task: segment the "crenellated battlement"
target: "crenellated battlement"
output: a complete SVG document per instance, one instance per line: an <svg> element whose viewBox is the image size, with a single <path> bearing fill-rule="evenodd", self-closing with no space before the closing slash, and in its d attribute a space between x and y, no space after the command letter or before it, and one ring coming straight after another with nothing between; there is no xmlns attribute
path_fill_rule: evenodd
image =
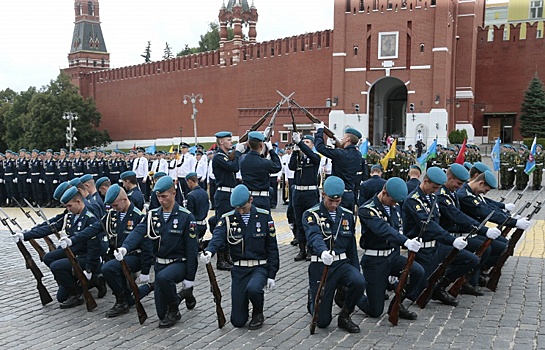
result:
<svg viewBox="0 0 545 350"><path fill-rule="evenodd" d="M537 22L509 23L498 25L479 27L478 30L478 46L487 45L492 45L501 43L505 44L514 43L523 43L527 45L533 43L541 45L544 43L543 36L543 22L535 21Z"/></svg>
<svg viewBox="0 0 545 350"><path fill-rule="evenodd" d="M358 14L358 13L373 14L382 14L392 12L422 10L427 10L436 7L437 0L337 0L340 2L344 1L345 13Z"/></svg>

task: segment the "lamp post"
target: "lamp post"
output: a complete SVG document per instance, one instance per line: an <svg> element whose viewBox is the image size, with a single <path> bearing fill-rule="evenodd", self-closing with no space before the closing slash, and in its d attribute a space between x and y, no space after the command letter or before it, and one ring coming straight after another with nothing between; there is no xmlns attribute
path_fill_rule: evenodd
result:
<svg viewBox="0 0 545 350"><path fill-rule="evenodd" d="M193 111L191 118L193 119L194 129L195 145L198 144L197 136L197 132L196 117L198 111L196 107L197 98L200 104L204 103L203 102L202 94L197 94L196 96L193 92L191 95L192 96L184 95L183 102L186 106L189 100L190 103L191 101L192 107L192 113Z"/></svg>
<svg viewBox="0 0 545 350"><path fill-rule="evenodd" d="M77 139L74 135L76 128L72 127L72 121L74 120L78 120L78 116L77 113L69 112L65 112L62 117L64 120L68 120L69 124L69 125L66 129L66 137L67 141L66 146L70 147L69 148L70 153L71 152L74 145L77 140Z"/></svg>

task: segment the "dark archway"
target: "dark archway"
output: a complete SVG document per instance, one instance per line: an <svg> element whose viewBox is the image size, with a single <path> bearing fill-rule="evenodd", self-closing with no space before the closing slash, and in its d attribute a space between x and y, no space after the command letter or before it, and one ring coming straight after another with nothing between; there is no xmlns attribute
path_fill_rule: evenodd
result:
<svg viewBox="0 0 545 350"><path fill-rule="evenodd" d="M402 143L406 133L406 117L407 89L405 85L401 80L391 77L386 77L379 80L371 87L369 95L369 115L370 119L369 126L369 135L372 136L372 141L374 145L380 145L383 134L392 135L397 138L402 138L400 143Z"/></svg>

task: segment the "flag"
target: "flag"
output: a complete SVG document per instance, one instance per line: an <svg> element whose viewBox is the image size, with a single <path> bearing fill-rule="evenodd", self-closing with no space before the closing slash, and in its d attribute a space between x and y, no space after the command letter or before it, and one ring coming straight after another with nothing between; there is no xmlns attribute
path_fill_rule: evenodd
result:
<svg viewBox="0 0 545 350"><path fill-rule="evenodd" d="M535 136L532 145L528 159L524 171L527 175L531 174L535 169L536 162L534 157L536 152L537 136Z"/></svg>
<svg viewBox="0 0 545 350"><path fill-rule="evenodd" d="M174 150L174 145L171 145L171 148L169 149L169 153L174 153L175 149Z"/></svg>
<svg viewBox="0 0 545 350"><path fill-rule="evenodd" d="M389 158L390 159L391 159L395 158L396 154L396 149L397 139L394 139L394 141L391 146L390 149L384 158L381 159L380 162L384 170L388 169L387 168Z"/></svg>
<svg viewBox="0 0 545 350"><path fill-rule="evenodd" d="M155 144L151 146L150 146L145 149L145 152L149 154L155 154L156 150L156 148Z"/></svg>
<svg viewBox="0 0 545 350"><path fill-rule="evenodd" d="M189 153L193 155L195 155L196 151L196 146L191 146L189 149Z"/></svg>
<svg viewBox="0 0 545 350"><path fill-rule="evenodd" d="M368 151L368 149L369 143L367 139L360 145L360 151L362 155L363 158L367 159Z"/></svg>
<svg viewBox="0 0 545 350"><path fill-rule="evenodd" d="M433 143L430 146L425 153L420 156L417 160L420 165L420 167L423 171L425 168L425 166L428 160L436 157L437 155L437 139L434 139Z"/></svg>
<svg viewBox="0 0 545 350"><path fill-rule="evenodd" d="M136 150L136 145L134 142L132 150Z"/></svg>
<svg viewBox="0 0 545 350"><path fill-rule="evenodd" d="M462 166L465 160L466 144L467 139L464 139L464 141L462 145L456 158L455 163L461 164Z"/></svg>
<svg viewBox="0 0 545 350"><path fill-rule="evenodd" d="M501 142L500 138L498 138L492 150L491 154L491 158L493 163L494 169L494 171L499 171L500 169L500 146Z"/></svg>

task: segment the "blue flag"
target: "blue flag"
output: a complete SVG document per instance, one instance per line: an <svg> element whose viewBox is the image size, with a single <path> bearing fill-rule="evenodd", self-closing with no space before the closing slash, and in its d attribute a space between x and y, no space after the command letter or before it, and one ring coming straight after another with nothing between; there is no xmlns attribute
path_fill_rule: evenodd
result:
<svg viewBox="0 0 545 350"><path fill-rule="evenodd" d="M156 150L156 146L155 144L151 146L150 146L145 149L145 152L151 154L155 154Z"/></svg>
<svg viewBox="0 0 545 350"><path fill-rule="evenodd" d="M494 171L499 171L500 169L500 148L501 140L502 139L498 138L492 150L491 154L491 158L493 163Z"/></svg>
<svg viewBox="0 0 545 350"><path fill-rule="evenodd" d="M537 136L535 136L532 145L528 159L524 171L528 175L532 173L535 169L536 162L534 157L536 152Z"/></svg>
<svg viewBox="0 0 545 350"><path fill-rule="evenodd" d="M360 151L362 155L363 158L367 159L369 143L367 139L360 145Z"/></svg>
<svg viewBox="0 0 545 350"><path fill-rule="evenodd" d="M436 157L437 155L437 139L434 139L433 143L430 146L425 153L420 156L417 160L420 165L421 170L422 169L423 171L428 160Z"/></svg>

